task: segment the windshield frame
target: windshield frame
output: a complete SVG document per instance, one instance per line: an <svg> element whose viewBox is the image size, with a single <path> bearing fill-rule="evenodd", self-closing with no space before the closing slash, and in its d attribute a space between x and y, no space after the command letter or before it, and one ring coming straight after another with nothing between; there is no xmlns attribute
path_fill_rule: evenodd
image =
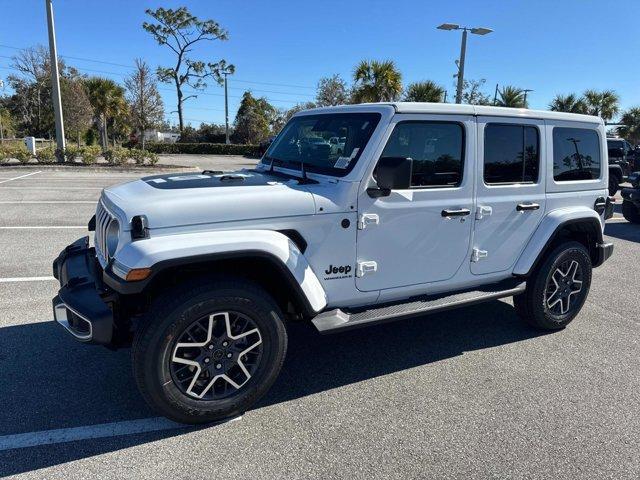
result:
<svg viewBox="0 0 640 480"><path fill-rule="evenodd" d="M260 163L263 168L271 165L272 159L274 168L280 168L296 172L300 172L302 167L302 161L283 161L277 158L270 157L273 151L284 137L285 133L293 122L298 121L331 116L350 117L367 117L371 124L369 136L354 157L344 169L333 167L324 167L304 162L304 166L307 173L337 177L345 177L354 169L366 148L374 137L379 126L383 116L380 112L374 111L331 111L329 112L304 114L295 116L291 118L278 134L265 153Z"/></svg>

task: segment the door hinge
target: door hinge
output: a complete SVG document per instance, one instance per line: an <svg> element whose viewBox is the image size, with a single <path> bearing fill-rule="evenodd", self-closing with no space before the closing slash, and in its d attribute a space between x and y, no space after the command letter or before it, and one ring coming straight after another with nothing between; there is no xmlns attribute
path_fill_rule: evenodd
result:
<svg viewBox="0 0 640 480"><path fill-rule="evenodd" d="M476 210L476 217L474 217L478 220L481 220L482 218L487 217L492 215L492 207L490 206L478 206Z"/></svg>
<svg viewBox="0 0 640 480"><path fill-rule="evenodd" d="M358 229L361 230L365 229L368 225L377 225L380 223L379 216L376 214L362 214L359 219L358 222Z"/></svg>
<svg viewBox="0 0 640 480"><path fill-rule="evenodd" d="M357 262L356 277L362 277L368 274L376 273L377 269L377 262L373 261L366 261L362 262Z"/></svg>
<svg viewBox="0 0 640 480"><path fill-rule="evenodd" d="M472 250L471 262L476 262L480 261L480 260L488 257L488 251L475 248Z"/></svg>

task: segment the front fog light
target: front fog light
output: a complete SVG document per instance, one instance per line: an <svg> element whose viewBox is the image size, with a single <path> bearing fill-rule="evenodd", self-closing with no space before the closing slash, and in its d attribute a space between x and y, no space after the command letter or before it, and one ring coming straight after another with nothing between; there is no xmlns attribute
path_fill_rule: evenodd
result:
<svg viewBox="0 0 640 480"><path fill-rule="evenodd" d="M112 219L107 227L106 236L106 243L107 255L109 259L113 257L116 251L118 245L119 239L119 223L116 219Z"/></svg>

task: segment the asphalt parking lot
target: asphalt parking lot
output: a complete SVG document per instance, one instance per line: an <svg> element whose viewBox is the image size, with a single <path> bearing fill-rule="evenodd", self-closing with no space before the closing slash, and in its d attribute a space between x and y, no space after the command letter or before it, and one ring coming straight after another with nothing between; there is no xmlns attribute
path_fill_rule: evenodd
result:
<svg viewBox="0 0 640 480"><path fill-rule="evenodd" d="M563 331L544 335L521 324L507 300L323 337L303 324L289 327L289 353L280 379L258 406L236 421L202 428L185 428L156 417L139 397L130 370L129 351L80 345L52 321L51 300L58 288L51 275L51 262L60 250L84 234L102 187L136 178L140 173L7 169L0 169L0 475L27 478L412 478L583 478L639 479L640 475L640 304L637 293L640 282L640 226L628 224L619 214L607 224L606 237L615 244L614 256L595 272L590 296L579 318Z"/></svg>

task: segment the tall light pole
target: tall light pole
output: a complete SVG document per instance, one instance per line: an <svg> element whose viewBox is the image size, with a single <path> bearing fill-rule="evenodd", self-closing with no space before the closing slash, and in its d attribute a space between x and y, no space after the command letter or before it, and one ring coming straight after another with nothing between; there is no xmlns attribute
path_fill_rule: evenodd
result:
<svg viewBox="0 0 640 480"><path fill-rule="evenodd" d="M227 67L220 72L224 77L225 102L225 143L230 145L229 126L228 102L228 93L227 76L234 73L234 70Z"/></svg>
<svg viewBox="0 0 640 480"><path fill-rule="evenodd" d="M460 54L460 58L458 62L457 87L456 92L456 103L460 104L462 100L462 94L464 78L464 72L466 52L467 32L478 35L485 35L490 33L494 30L488 28L480 27L467 27L456 24L444 23L437 27L438 29L445 30L463 30L462 37Z"/></svg>
<svg viewBox="0 0 640 480"><path fill-rule="evenodd" d="M57 152L57 157L59 162L64 162L65 140L61 96L60 91L59 72L55 34L52 0L45 0L47 15L50 56L52 88L52 98L55 121Z"/></svg>
<svg viewBox="0 0 640 480"><path fill-rule="evenodd" d="M2 110L0 110L0 146L3 144L4 140L3 128L2 121ZM4 93L4 82L4 81L0 79L0 89L2 89Z"/></svg>
<svg viewBox="0 0 640 480"><path fill-rule="evenodd" d="M529 89L525 89L523 90L524 94L524 107L527 108L528 108L527 103L527 97L529 92L533 92L535 90Z"/></svg>

